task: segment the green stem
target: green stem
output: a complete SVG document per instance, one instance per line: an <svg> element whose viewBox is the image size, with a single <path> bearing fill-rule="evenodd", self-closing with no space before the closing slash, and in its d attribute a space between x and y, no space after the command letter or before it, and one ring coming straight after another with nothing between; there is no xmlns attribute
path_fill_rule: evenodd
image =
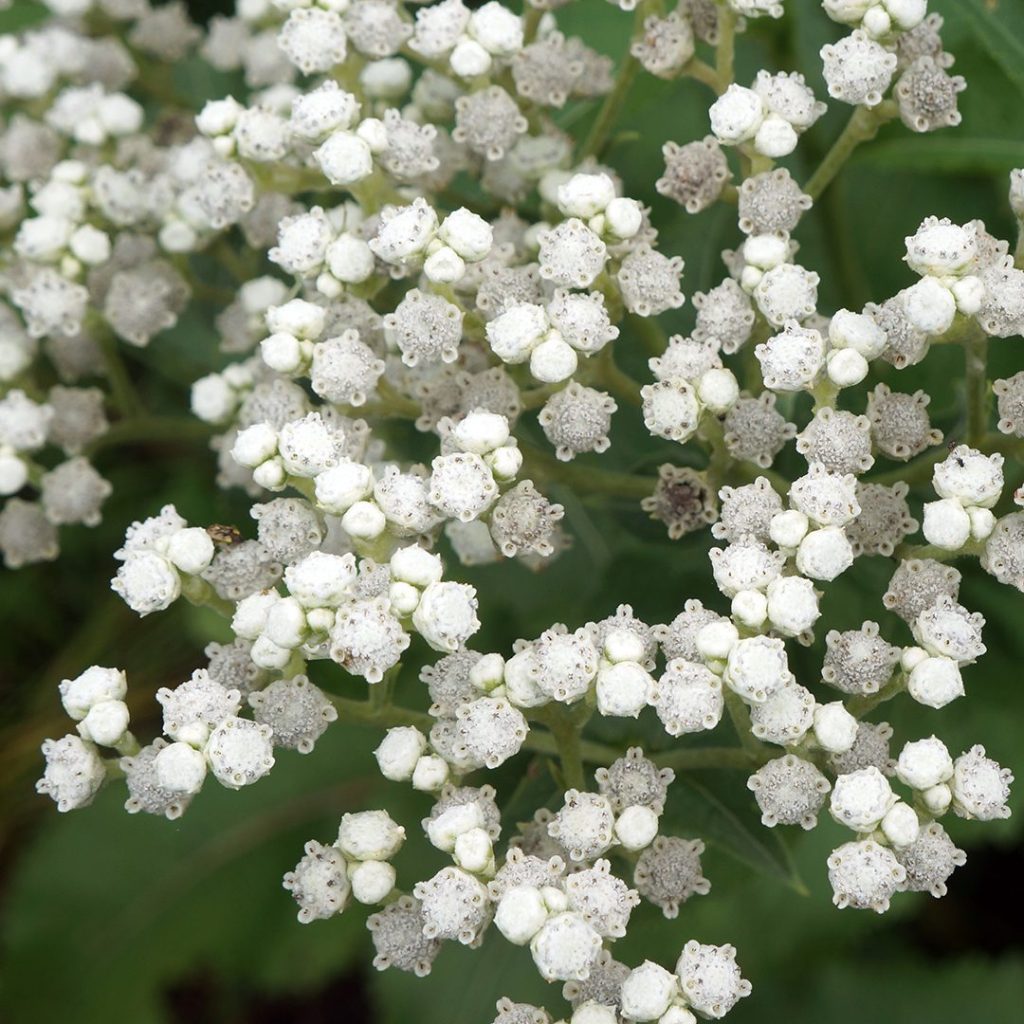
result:
<svg viewBox="0 0 1024 1024"><path fill-rule="evenodd" d="M959 558L980 556L985 550L985 542L970 540L962 547L954 551L949 550L932 545L921 545L903 544L896 548L893 557L898 560L921 559L930 559L942 562L948 562Z"/></svg>
<svg viewBox="0 0 1024 1024"><path fill-rule="evenodd" d="M738 695L728 687L723 687L726 709L735 731L740 741L742 749L750 758L760 758L764 748L752 733L750 713L746 705Z"/></svg>
<svg viewBox="0 0 1024 1024"><path fill-rule="evenodd" d="M967 414L967 443L975 447L982 443L987 433L989 387L987 371L988 338L980 330L964 343L965 361Z"/></svg>
<svg viewBox="0 0 1024 1024"><path fill-rule="evenodd" d="M718 9L718 40L716 46L715 68L719 84L719 92L723 91L734 81L734 68L736 13L728 4L719 4Z"/></svg>
<svg viewBox="0 0 1024 1024"><path fill-rule="evenodd" d="M234 615L236 608L234 603L219 596L211 585L200 577L196 576L182 576L181 592L188 602L196 607L208 607L222 617L230 621Z"/></svg>
<svg viewBox="0 0 1024 1024"><path fill-rule="evenodd" d="M729 83L724 84L718 73L714 68L703 61L695 57L688 62L683 70L684 75L706 85L720 96Z"/></svg>
<svg viewBox="0 0 1024 1024"><path fill-rule="evenodd" d="M343 721L386 728L398 726L414 726L428 734L436 721L429 714L393 705L373 708L370 700L357 700L327 695L339 712L339 716ZM375 688L383 684L379 684L371 688L371 694Z"/></svg>
<svg viewBox="0 0 1024 1024"><path fill-rule="evenodd" d="M586 375L590 383L605 388L614 397L629 405L638 407L642 405L639 383L619 368L614 359L613 346L608 344L584 366L590 372Z"/></svg>
<svg viewBox="0 0 1024 1024"><path fill-rule="evenodd" d="M107 376L110 383L114 403L124 417L139 417L143 411L143 405L138 395L119 350L119 342L113 333L106 328L94 332L104 360Z"/></svg>
<svg viewBox="0 0 1024 1024"><path fill-rule="evenodd" d="M211 426L195 418L183 417L168 417L140 415L115 422L107 431L88 446L88 455L105 448L159 441L208 441L214 432Z"/></svg>
<svg viewBox="0 0 1024 1024"><path fill-rule="evenodd" d="M559 707L548 709L548 713L544 715L543 720L548 727L556 745L562 771L565 789L586 790L586 780L583 765L581 731L592 710L587 706L581 704L580 709Z"/></svg>
<svg viewBox="0 0 1024 1024"><path fill-rule="evenodd" d="M895 697L906 688L906 677L903 672L898 672L892 680L873 694L851 698L846 703L847 710L856 718L862 718L879 705Z"/></svg>
<svg viewBox="0 0 1024 1024"><path fill-rule="evenodd" d="M874 137L881 125L897 116L898 111L894 101L884 101L875 108L856 107L846 126L805 185L804 190L814 201L819 198L858 146Z"/></svg>
<svg viewBox="0 0 1024 1024"><path fill-rule="evenodd" d="M639 61L627 50L619 69L615 84L606 97L588 134L578 154L577 164L589 156L600 157L607 143L640 68ZM634 27L642 30L644 14L644 5L640 3L635 12Z"/></svg>

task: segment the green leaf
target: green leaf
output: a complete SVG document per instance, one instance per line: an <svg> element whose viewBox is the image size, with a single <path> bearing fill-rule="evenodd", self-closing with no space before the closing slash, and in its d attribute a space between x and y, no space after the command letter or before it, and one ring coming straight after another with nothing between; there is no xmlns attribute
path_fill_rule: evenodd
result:
<svg viewBox="0 0 1024 1024"><path fill-rule="evenodd" d="M1020 92L1024 94L1024 38L1019 34L1020 22L1015 26L1006 23L1008 19L1017 20L1013 14L1013 7L1008 1L994 7L986 0L963 0L962 12L980 43Z"/></svg>
<svg viewBox="0 0 1024 1024"><path fill-rule="evenodd" d="M1024 163L1024 142L1014 139L965 137L957 134L939 136L901 138L865 146L854 158L858 164L887 169L917 173L926 165L932 174L960 175L965 174L990 175L1002 175Z"/></svg>
<svg viewBox="0 0 1024 1024"><path fill-rule="evenodd" d="M781 835L777 830L767 830L750 807L730 807L706 785L689 776L677 779L671 792L668 814L665 819L665 833L678 831L682 834L701 838L710 846L716 847L760 874L773 878L802 894L807 894L806 886L798 875ZM731 772L728 783L734 787L739 780Z"/></svg>

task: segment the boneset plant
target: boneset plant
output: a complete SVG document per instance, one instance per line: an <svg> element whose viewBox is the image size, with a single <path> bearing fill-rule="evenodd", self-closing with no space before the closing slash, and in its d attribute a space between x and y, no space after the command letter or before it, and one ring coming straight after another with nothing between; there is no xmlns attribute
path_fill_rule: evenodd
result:
<svg viewBox="0 0 1024 1024"><path fill-rule="evenodd" d="M0 42L0 223L7 241L0 307L0 548L9 569L58 556L58 527L98 521L111 488L90 463L91 453L161 426L143 411L120 352L173 326L193 299L223 305L215 323L228 364L193 383L190 410L212 430L220 486L250 495L252 525L190 525L171 504L128 526L111 587L141 617L183 598L223 614L234 639L206 647L207 667L158 693L164 736L136 737L130 729L125 673L95 664L59 686L72 731L47 743L39 788L64 811L86 807L106 784L125 787L127 812L180 817L206 784L236 789L259 783L282 748L308 754L336 719L379 730L376 760L384 780L434 795L432 811L418 826L379 809L346 812L335 835L312 837L284 879L303 924L368 907L376 967L427 975L448 942L478 945L490 931L529 949L542 977L562 984L572 1024L719 1019L751 991L731 946L689 941L639 965L616 961L613 948L642 900L671 917L712 886L701 870L702 836L661 830L676 775L716 766L749 790L766 828L813 829L824 812L851 831L824 864L837 907L882 912L904 891L943 895L963 860L942 818L1004 818L1012 776L979 745L951 752L936 735L914 735L891 751L892 728L874 715L890 699L941 709L965 695L960 669L985 655L983 616L960 603L958 560L973 560L1009 591L1024 587L1024 499L1003 474L1024 455L1024 372L990 381L987 346L1024 333L1024 253L972 223L929 216L905 241L914 285L857 309L819 309L817 272L801 265L792 237L856 147L891 120L918 134L957 126L959 78L925 0L824 0L822 12L846 33L819 52L829 97L816 96L797 69L734 80L734 48L754 19L787 17L783 0L620 0L634 38L621 65L558 30L557 0L525 7L356 0L239 0L236 14L200 31L179 4L150 8L146 0L45 0L53 19ZM624 602L599 621L559 623L500 652L474 648L479 597L459 568L519 559L539 571L573 539L552 488L637 502L674 537L711 530L710 571L721 598L709 607L682 594L670 622L642 622ZM657 191L693 216L716 203L735 209L735 242L712 289L692 294L693 333L666 337L658 317L683 305L683 259L658 246L658 225L601 154L629 108L630 84L646 73L707 93L708 134L665 140ZM832 582L872 555L892 560L883 605L906 625L813 632ZM950 437L929 420L929 396L873 380L877 366L913 367L941 344L963 348L965 404ZM539 753L560 794L523 824L508 823L487 772ZM215 70L236 73L245 90L172 114L168 66L195 48ZM658 475L628 475L574 458L615 446L617 417L642 417ZM829 105L850 107L848 126L804 182L780 165ZM451 861L433 874L402 876L390 862L414 827ZM510 997L498 1001L496 1024L544 1024L549 1014ZM420 700L398 701L402 660L426 653ZM789 652L821 641L820 676L797 678ZM771 467L789 445L806 461L794 480ZM648 748L629 742L638 715L661 724ZM634 380L619 352L647 351L649 374ZM1009 181L1012 210L1024 218L1024 170ZM205 276L211 260L236 282L225 296ZM574 109L597 111L579 133Z"/></svg>

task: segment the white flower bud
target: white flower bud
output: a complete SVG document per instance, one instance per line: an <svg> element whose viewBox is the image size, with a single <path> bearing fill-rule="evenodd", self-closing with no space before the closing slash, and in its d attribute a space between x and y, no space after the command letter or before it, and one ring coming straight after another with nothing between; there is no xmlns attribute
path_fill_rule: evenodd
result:
<svg viewBox="0 0 1024 1024"><path fill-rule="evenodd" d="M861 353L852 348L846 348L828 352L826 359L827 373L830 380L837 386L841 388L851 387L863 381L869 372L869 364Z"/></svg>
<svg viewBox="0 0 1024 1024"><path fill-rule="evenodd" d="M453 858L456 864L464 870L476 874L493 872L494 859L492 843L489 835L481 826L460 834L455 840Z"/></svg>
<svg viewBox="0 0 1024 1024"><path fill-rule="evenodd" d="M412 777L412 784L414 789L427 792L438 792L449 779L449 768L444 759L436 755L425 755L420 757L415 766Z"/></svg>
<svg viewBox="0 0 1024 1024"><path fill-rule="evenodd" d="M773 159L777 159L792 153L796 148L798 141L798 135L794 127L782 117L771 112L761 124L754 137L754 147L757 152Z"/></svg>
<svg viewBox="0 0 1024 1024"><path fill-rule="evenodd" d="M735 626L727 620L723 619L706 624L697 634L695 641L698 652L706 659L722 660L728 657L739 638L739 633Z"/></svg>
<svg viewBox="0 0 1024 1024"><path fill-rule="evenodd" d="M469 679L473 686L485 693L490 693L504 683L505 660L500 654L492 653L483 656L474 664L469 673Z"/></svg>
<svg viewBox="0 0 1024 1024"><path fill-rule="evenodd" d="M102 702L122 700L126 694L127 688L125 673L117 669L92 666L72 680L63 680L59 686L62 705L70 717L77 721L83 719L94 706Z"/></svg>
<svg viewBox="0 0 1024 1024"><path fill-rule="evenodd" d="M897 801L888 781L877 767L872 766L849 773L838 775L830 799L830 813L836 821L858 832L867 833L874 830Z"/></svg>
<svg viewBox="0 0 1024 1024"><path fill-rule="evenodd" d="M530 371L536 379L545 383L558 383L571 377L578 367L578 357L576 351L556 332L551 332L546 339L540 342L530 353Z"/></svg>
<svg viewBox="0 0 1024 1024"><path fill-rule="evenodd" d="M966 316L974 316L981 310L986 296L985 285L979 277L970 275L955 282L952 286L951 290L956 302L957 309Z"/></svg>
<svg viewBox="0 0 1024 1024"><path fill-rule="evenodd" d="M906 672L911 672L916 666L929 657L928 652L920 647L912 646L903 649L900 659L901 668Z"/></svg>
<svg viewBox="0 0 1024 1024"><path fill-rule="evenodd" d="M657 964L649 960L632 970L622 983L621 990L621 1009L624 1016L631 1020L642 1022L655 1021L667 1012L674 999L680 994L679 983L676 975Z"/></svg>
<svg viewBox="0 0 1024 1024"><path fill-rule="evenodd" d="M207 772L207 763L203 753L186 743L178 741L161 748L154 761L157 777L160 787L177 793L192 794L198 793L202 786Z"/></svg>
<svg viewBox="0 0 1024 1024"><path fill-rule="evenodd" d="M952 292L936 278L926 275L903 293L904 308L908 319L913 326L929 335L941 335L951 327L956 314L956 302Z"/></svg>
<svg viewBox="0 0 1024 1024"><path fill-rule="evenodd" d="M314 157L328 180L335 185L352 185L371 175L373 171L373 155L370 145L360 136L352 132L340 131L328 137L314 153Z"/></svg>
<svg viewBox="0 0 1024 1024"><path fill-rule="evenodd" d="M357 501L344 514L341 519L341 525L346 532L354 538L362 540L373 540L382 534L387 527L387 521L384 514L376 504L371 501Z"/></svg>
<svg viewBox="0 0 1024 1024"><path fill-rule="evenodd" d="M995 528L997 520L993 512L987 508L972 507L967 510L971 525L971 537L978 541L986 540L992 533Z"/></svg>
<svg viewBox="0 0 1024 1024"><path fill-rule="evenodd" d="M474 410L452 428L451 435L464 451L477 454L484 455L507 444L510 436L509 423L505 416L483 410Z"/></svg>
<svg viewBox="0 0 1024 1024"><path fill-rule="evenodd" d="M833 580L853 564L854 556L852 547L841 527L827 527L809 532L800 543L796 555L796 565L799 572L808 578L827 582Z"/></svg>
<svg viewBox="0 0 1024 1024"><path fill-rule="evenodd" d="M238 602L231 623L232 631L238 636L247 639L255 639L264 629L270 610L282 597L276 590L266 590L249 595Z"/></svg>
<svg viewBox="0 0 1024 1024"><path fill-rule="evenodd" d="M363 120L356 129L356 136L367 145L373 154L378 155L385 152L389 145L386 125L383 121L377 118L370 117Z"/></svg>
<svg viewBox="0 0 1024 1024"><path fill-rule="evenodd" d="M939 817L947 811L952 801L952 792L950 786L943 784L939 784L925 791L922 795L923 802L930 813Z"/></svg>
<svg viewBox="0 0 1024 1024"><path fill-rule="evenodd" d="M382 809L343 814L340 824L337 845L347 859L358 861L381 861L390 859L400 848L405 839L405 829L399 825Z"/></svg>
<svg viewBox="0 0 1024 1024"><path fill-rule="evenodd" d="M768 616L774 628L784 635L797 636L808 633L820 615L818 595L810 581L797 576L781 576L772 581L767 590L767 604Z"/></svg>
<svg viewBox="0 0 1024 1024"><path fill-rule="evenodd" d="M490 70L492 63L492 58L488 51L475 40L464 38L457 43L449 57L449 63L454 73L462 78L472 78L486 74Z"/></svg>
<svg viewBox="0 0 1024 1024"><path fill-rule="evenodd" d="M925 503L922 532L929 543L946 550L954 551L962 547L970 539L971 529L971 518L957 499L947 498L936 501Z"/></svg>
<svg viewBox="0 0 1024 1024"><path fill-rule="evenodd" d="M495 450L485 458L495 479L501 482L506 482L516 478L522 466L523 458L521 450L515 445L505 445Z"/></svg>
<svg viewBox="0 0 1024 1024"><path fill-rule="evenodd" d="M394 889L397 875L395 868L390 863L374 860L368 860L349 867L348 874L352 895L356 901L365 905L381 904Z"/></svg>
<svg viewBox="0 0 1024 1024"><path fill-rule="evenodd" d="M207 101L200 112L196 117L196 126L201 133L211 137L230 133L245 108L233 97L229 96L223 99Z"/></svg>
<svg viewBox="0 0 1024 1024"><path fill-rule="evenodd" d="M374 273L375 261L374 256L367 242L346 231L332 242L326 250L325 263L330 272L338 281L349 284L356 284L367 280Z"/></svg>
<svg viewBox="0 0 1024 1024"><path fill-rule="evenodd" d="M731 615L749 629L758 630L764 624L768 617L768 599L762 592L753 590L746 590L738 592L733 598L731 605Z"/></svg>
<svg viewBox="0 0 1024 1024"><path fill-rule="evenodd" d="M807 516L798 510L793 509L778 513L773 516L769 524L769 535L772 541L781 548L796 549L807 534L809 527L809 521Z"/></svg>
<svg viewBox="0 0 1024 1024"><path fill-rule="evenodd" d="M603 666L598 673L596 687L597 706L600 713L606 716L636 718L649 702L653 681L647 671L640 665L634 662L622 662L617 664Z"/></svg>
<svg viewBox="0 0 1024 1024"><path fill-rule="evenodd" d="M276 453L278 440L277 433L269 423L258 423L244 429L238 433L232 448L232 456L240 465L250 468L254 468L270 458Z"/></svg>
<svg viewBox="0 0 1024 1024"><path fill-rule="evenodd" d="M289 649L297 648L305 639L308 634L308 628L304 608L293 596L280 598L269 610L263 632L266 637L279 647Z"/></svg>
<svg viewBox="0 0 1024 1024"><path fill-rule="evenodd" d="M410 615L418 607L421 592L410 584L399 581L391 584L389 591L389 601L394 612L400 616Z"/></svg>
<svg viewBox="0 0 1024 1024"><path fill-rule="evenodd" d="M167 557L180 572L191 575L197 575L210 566L215 552L213 541L206 530L198 527L180 529L169 538L165 553Z"/></svg>
<svg viewBox="0 0 1024 1024"><path fill-rule="evenodd" d="M886 333L870 317L843 309L836 312L831 319L828 332L830 344L834 349L851 348L868 360L874 359L883 352L888 342Z"/></svg>
<svg viewBox="0 0 1024 1024"><path fill-rule="evenodd" d="M317 501L324 510L335 515L343 515L357 502L372 494L374 483L372 471L366 466L360 463L343 460L336 465L317 475L314 482Z"/></svg>
<svg viewBox="0 0 1024 1024"><path fill-rule="evenodd" d="M764 105L759 95L752 90L732 83L725 93L710 107L709 114L712 132L719 141L726 144L737 144L753 138L760 127L765 115Z"/></svg>
<svg viewBox="0 0 1024 1024"><path fill-rule="evenodd" d="M586 219L602 212L615 197L615 188L612 179L604 173L589 174L579 173L574 175L557 189L558 206L566 216L575 216Z"/></svg>
<svg viewBox="0 0 1024 1024"><path fill-rule="evenodd" d="M287 473L283 461L276 457L262 463L253 470L253 479L256 484L269 490L282 490L286 481Z"/></svg>
<svg viewBox="0 0 1024 1024"><path fill-rule="evenodd" d="M879 4L870 7L865 13L861 23L863 29L872 39L878 39L889 34L892 28L892 21L886 10Z"/></svg>
<svg viewBox="0 0 1024 1024"><path fill-rule="evenodd" d="M448 246L441 246L432 253L426 260L423 267L424 273L429 280L441 284L450 284L461 280L466 271L465 262L456 251Z"/></svg>
<svg viewBox="0 0 1024 1024"><path fill-rule="evenodd" d="M920 825L917 814L912 807L903 802L899 802L890 809L882 820L880 828L893 847L900 848L908 846L915 842L919 835Z"/></svg>
<svg viewBox="0 0 1024 1024"><path fill-rule="evenodd" d="M127 706L122 700L106 700L95 704L77 726L78 731L82 738L93 742L101 746L116 747L124 737L129 724L129 711Z"/></svg>
<svg viewBox="0 0 1024 1024"><path fill-rule="evenodd" d="M616 238L623 239L633 238L641 229L643 222L643 213L641 205L635 200L621 197L611 199L604 212L606 227L609 233Z"/></svg>
<svg viewBox="0 0 1024 1024"><path fill-rule="evenodd" d="M25 485L29 477L28 465L16 453L0 451L0 495L14 495Z"/></svg>
<svg viewBox="0 0 1024 1024"><path fill-rule="evenodd" d="M697 1024L697 1018L690 1010L683 1006L677 1004L670 1007L658 1020L658 1024Z"/></svg>
<svg viewBox="0 0 1024 1024"><path fill-rule="evenodd" d="M953 760L945 744L936 737L932 737L905 744L897 760L896 773L900 781L914 789L922 791L928 790L952 778L954 769Z"/></svg>
<svg viewBox="0 0 1024 1024"><path fill-rule="evenodd" d="M605 638L603 652L605 658L612 663L627 662L642 662L645 657L645 645L643 637L634 631L627 629L612 629Z"/></svg>
<svg viewBox="0 0 1024 1024"><path fill-rule="evenodd" d="M91 266L103 263L109 259L111 251L111 244L109 236L104 232L90 225L86 224L75 230L69 241L69 249L74 256L83 263Z"/></svg>
<svg viewBox="0 0 1024 1024"><path fill-rule="evenodd" d="M595 1001L588 1001L577 1006L574 1010L569 1024L619 1024L620 1019L614 1006L602 1004Z"/></svg>
<svg viewBox="0 0 1024 1024"><path fill-rule="evenodd" d="M261 635L256 638L250 651L250 656L255 664L262 668L270 670L283 670L292 657L292 650L275 644L267 635Z"/></svg>
<svg viewBox="0 0 1024 1024"><path fill-rule="evenodd" d="M412 778L417 764L427 748L427 739L415 726L401 726L389 729L384 739L375 750L375 756L382 775L388 780L401 782L408 781Z"/></svg>
<svg viewBox="0 0 1024 1024"><path fill-rule="evenodd" d="M734 406L739 396L739 385L731 370L724 368L712 368L703 373L697 383L697 394L704 406L717 415L724 415Z"/></svg>
<svg viewBox="0 0 1024 1024"><path fill-rule="evenodd" d="M396 551L392 556L389 564L393 579L407 583L419 588L424 588L442 579L443 569L440 557L417 545L410 545Z"/></svg>
<svg viewBox="0 0 1024 1024"><path fill-rule="evenodd" d="M306 360L302 345L294 335L279 332L261 340L259 348L264 362L270 369L282 374L292 375L298 373Z"/></svg>
<svg viewBox="0 0 1024 1024"><path fill-rule="evenodd" d="M460 208L447 216L438 228L438 236L463 259L472 262L480 261L490 253L493 243L493 230L490 224L480 216L465 208Z"/></svg>
<svg viewBox="0 0 1024 1024"><path fill-rule="evenodd" d="M659 826L658 815L650 807L643 805L633 805L623 810L617 818L614 827L615 836L625 849L635 851L647 848L657 835Z"/></svg>
<svg viewBox="0 0 1024 1024"><path fill-rule="evenodd" d="M495 911L494 924L508 941L517 945L526 945L537 933L547 920L549 911L539 890L532 886L517 886L508 890L502 897Z"/></svg>
<svg viewBox="0 0 1024 1024"><path fill-rule="evenodd" d="M814 723L813 727L815 738L820 746L830 753L840 754L849 750L854 744L859 726L856 718L848 712L840 700L816 707L814 714Z"/></svg>
<svg viewBox="0 0 1024 1024"><path fill-rule="evenodd" d="M926 657L915 666L909 676L907 686L908 692L914 700L926 706L939 709L965 694L959 665L954 659L943 657Z"/></svg>

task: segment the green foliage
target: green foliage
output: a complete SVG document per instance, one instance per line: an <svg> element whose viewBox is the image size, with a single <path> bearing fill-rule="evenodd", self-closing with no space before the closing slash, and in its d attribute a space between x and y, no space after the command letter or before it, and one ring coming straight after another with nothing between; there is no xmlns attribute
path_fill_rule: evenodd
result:
<svg viewBox="0 0 1024 1024"><path fill-rule="evenodd" d="M371 805L380 795L411 836L397 861L401 884L435 870L442 861L415 833L429 802L374 775L374 731L334 725L308 758L285 754L271 777L246 792L227 792L210 785L179 822L127 817L112 789L90 811L60 817L30 790L39 738L64 728L55 696L55 681L91 662L127 665L136 706L152 714L152 692L198 666L211 619L183 608L139 624L106 594L110 557L128 522L173 500L192 521L248 524L241 498L212 489L213 457L201 444L171 443L105 452L96 461L116 489L102 528L62 532L65 554L59 565L26 568L0 586L8 696L0 764L8 834L16 854L6 893L0 960L0 1005L11 1024L121 1022L165 1024L167 987L199 972L212 972L225 983L226 1002L217 1019L232 1020L242 997L314 989L342 971L369 970L369 944L360 907L333 920L300 927L280 880L309 838L331 839L341 812ZM681 775L666 814L674 832L705 837L711 896L692 900L672 922L645 904L616 956L669 962L687 938L734 943L756 993L729 1020L843 1024L868 1020L959 1024L982 1011L989 1022L1019 1022L1024 991L1024 953L1019 944L990 961L965 953L955 935L945 942L943 962L928 961L910 939L931 898L902 897L887 918L831 908L823 861L842 833L827 820L810 836L797 829L765 830L737 772ZM931 6L947 17L946 44L968 82L962 128L919 139L892 125L853 160L798 231L802 262L821 272L823 306L856 305L891 295L911 280L900 260L904 239L926 214L983 220L998 237L1013 237L1004 172L1024 162L1024 7L1016 0L936 0ZM551 490L564 503L575 546L539 577L517 564L461 571L482 594L480 648L503 650L557 621L578 625L604 616L626 599L647 622L669 621L690 596L720 607L707 573L707 537L671 543L630 501ZM709 92L695 82L668 83L640 76L606 159L652 209L663 250L686 257L685 292L708 289L723 276L718 251L737 242L730 209L718 207L692 218L653 191L665 139L683 142L705 135ZM935 731L956 752L979 740L1024 780L1021 605L976 569L965 574L963 600L986 615L989 656L964 672L968 695L950 715L897 700L871 716L894 724L897 744ZM377 1024L474 1024L488 1020L497 994L559 1005L556 988L543 985L526 952L490 936L480 951L446 948L427 982L393 972L368 978ZM202 307L138 355L133 370L152 413L182 413L182 386L217 362L211 307ZM810 0L789 0L782 24L756 22L740 41L740 82L760 67L801 68L823 96L817 50L840 33ZM830 590L818 634L876 618L890 635L908 641L907 628L879 605L893 563L867 558ZM939 425L954 439L963 426L960 353L942 350L921 366L885 377L902 390L928 389ZM615 444L599 465L649 476L661 461L687 462L687 451L651 441L635 409L621 408ZM623 53L630 17L601 0L581 0L564 11L565 28L609 53ZM1020 848L1024 787L1017 786L1013 819L952 833L971 858L953 881L949 904L964 911L958 881L982 889L986 880L972 871L977 844ZM540 759L524 783L508 770L499 777L500 798L511 799L505 829L556 794ZM845 112L836 104L788 162L804 181L841 128ZM637 725L596 724L596 739L667 745L645 716ZM40 17L40 5L17 1L0 15L0 31L14 31ZM993 346L993 365L1005 374L1021 367L1020 338ZM814 685L821 658L821 644L793 657L800 680ZM626 331L621 348L625 368L645 375L643 346ZM181 68L176 85L196 97L222 87ZM690 305L662 318L670 332L690 328ZM411 667L400 682L403 696L420 690ZM726 722L709 742L733 742ZM1001 914L990 889L984 915ZM148 737L156 723L139 718L139 732Z"/></svg>

